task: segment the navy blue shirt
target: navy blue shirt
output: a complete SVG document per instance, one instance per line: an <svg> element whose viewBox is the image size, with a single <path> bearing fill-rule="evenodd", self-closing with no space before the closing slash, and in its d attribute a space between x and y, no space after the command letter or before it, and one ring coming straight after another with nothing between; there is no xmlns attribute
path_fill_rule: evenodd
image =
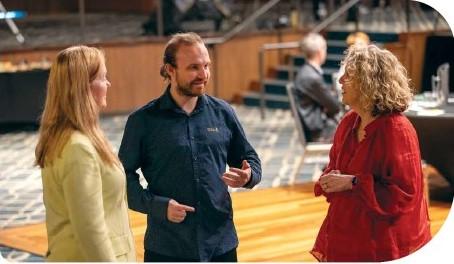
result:
<svg viewBox="0 0 454 264"><path fill-rule="evenodd" d="M232 167L241 168L242 160L248 160L252 170L251 179L244 187L251 188L261 181L261 165L257 154L246 138L244 131L232 107L224 101L207 95L199 96L196 107L191 114L187 114L176 104L168 88L163 95L130 115L127 122L120 149L119 156L125 169L127 178L127 191L129 207L133 210L147 214L147 227L144 243L145 249L164 255L203 261L208 261L213 257L223 254L237 247L238 241L233 221L232 201L227 186L222 179L227 164ZM167 220L167 206L170 199L195 208L195 213L188 212L184 222L174 223ZM140 185L137 170L140 168L148 184L146 190Z"/></svg>

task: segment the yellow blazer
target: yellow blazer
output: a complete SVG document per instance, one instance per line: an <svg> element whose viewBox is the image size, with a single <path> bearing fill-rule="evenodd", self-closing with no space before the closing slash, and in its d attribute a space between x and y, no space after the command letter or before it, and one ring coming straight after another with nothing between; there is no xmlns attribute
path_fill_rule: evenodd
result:
<svg viewBox="0 0 454 264"><path fill-rule="evenodd" d="M89 261L93 262L106 261L136 261L134 241L130 227L126 194L125 175L123 169L104 164L88 137L78 132L74 132L64 147L60 156L54 160L52 164L47 165L42 169L43 195L44 204L46 209L46 223L48 238L48 251L46 255L47 261Z"/></svg>

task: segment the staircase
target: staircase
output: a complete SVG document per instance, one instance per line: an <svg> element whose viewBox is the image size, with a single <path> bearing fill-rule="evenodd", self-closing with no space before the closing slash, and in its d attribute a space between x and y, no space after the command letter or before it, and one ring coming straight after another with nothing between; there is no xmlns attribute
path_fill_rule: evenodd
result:
<svg viewBox="0 0 454 264"><path fill-rule="evenodd" d="M290 107L286 90L286 85L290 82L288 77L292 74L295 76L299 69L304 63L304 57L301 55L293 55L288 59L289 63L286 65L279 65L273 68L274 72L272 78L265 79L264 83L265 97L265 103L266 107L271 108L289 109ZM350 32L344 31L330 31L326 33L327 43L327 58L325 63L322 67L324 74L324 79L327 84L332 84L332 73L337 72L340 67L340 63L343 57L343 53L347 47L345 41ZM399 38L397 33L367 32L372 43L381 46L385 43L393 42L397 42ZM247 91L243 96L243 103L248 106L260 106L260 91Z"/></svg>

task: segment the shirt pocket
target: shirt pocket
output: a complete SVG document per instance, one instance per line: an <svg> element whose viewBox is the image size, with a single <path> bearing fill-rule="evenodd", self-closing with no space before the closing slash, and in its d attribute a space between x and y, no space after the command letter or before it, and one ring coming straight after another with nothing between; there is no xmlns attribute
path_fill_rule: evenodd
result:
<svg viewBox="0 0 454 264"><path fill-rule="evenodd" d="M118 236L114 236L110 238L115 256L118 256L126 254L130 252L131 250L130 243L129 245L128 235L120 235Z"/></svg>

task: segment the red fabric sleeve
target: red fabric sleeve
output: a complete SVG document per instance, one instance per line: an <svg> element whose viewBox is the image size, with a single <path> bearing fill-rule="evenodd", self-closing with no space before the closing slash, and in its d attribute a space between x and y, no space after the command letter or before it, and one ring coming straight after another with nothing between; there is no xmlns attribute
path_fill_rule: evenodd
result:
<svg viewBox="0 0 454 264"><path fill-rule="evenodd" d="M380 175L362 174L357 175L358 179L358 183L352 191L358 194L365 204L367 209L376 217L383 219L392 218L412 211L418 204L422 195L422 172L418 141L416 133L411 125L407 122L391 122L391 128L384 138L383 146L385 153L385 157L384 161L374 161L377 162L385 162Z"/></svg>
<svg viewBox="0 0 454 264"><path fill-rule="evenodd" d="M333 144L330 150L329 155L329 162L327 166L323 172L321 176L322 177L326 174L332 170L336 169L336 163L338 152L338 146L341 142L341 138L344 137L346 127L348 122L344 120L347 119L344 117L343 119L336 130L333 141ZM323 195L328 198L326 199L329 203L329 199L332 194L327 193L323 191L319 183L319 181L317 181L314 186L314 193L316 197ZM352 114L350 113L345 116L349 116Z"/></svg>

